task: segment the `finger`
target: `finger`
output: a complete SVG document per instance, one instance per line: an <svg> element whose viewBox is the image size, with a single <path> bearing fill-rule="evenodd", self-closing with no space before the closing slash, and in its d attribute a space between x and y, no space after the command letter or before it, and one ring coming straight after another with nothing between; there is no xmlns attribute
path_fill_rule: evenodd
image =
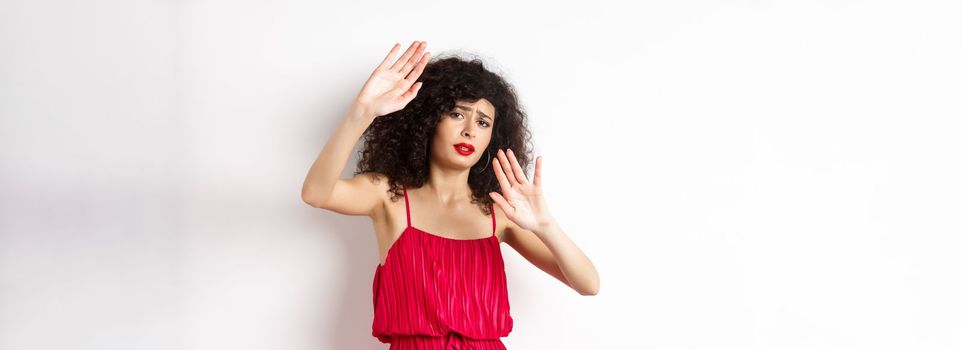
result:
<svg viewBox="0 0 961 350"><path fill-rule="evenodd" d="M412 58L407 61L399 72L402 76L406 76L419 62L418 59L422 58L422 55L426 49L426 42L421 42L421 44L415 52Z"/></svg>
<svg viewBox="0 0 961 350"><path fill-rule="evenodd" d="M489 194L494 201L501 209L505 214L509 216L509 217L513 215L515 210L503 196L496 192L490 192Z"/></svg>
<svg viewBox="0 0 961 350"><path fill-rule="evenodd" d="M401 96L401 100L402 100L404 105L405 105L415 98L418 91L423 84L422 82L418 82L413 85L402 95Z"/></svg>
<svg viewBox="0 0 961 350"><path fill-rule="evenodd" d="M510 183L512 187L517 184L517 180L514 178L514 174L510 167L510 163L506 155L502 150L498 150L497 158L500 160L500 166L505 168L505 172L506 176Z"/></svg>
<svg viewBox="0 0 961 350"><path fill-rule="evenodd" d="M517 160L512 150L508 148L508 157L510 161L511 168L515 174L515 178L519 184L524 184L528 183L526 176L523 171L523 169Z"/></svg>
<svg viewBox="0 0 961 350"><path fill-rule="evenodd" d="M500 185L502 192L506 193L506 197L510 200L510 190L512 186L504 173L500 162L496 157L493 161L493 164L495 175Z"/></svg>
<svg viewBox="0 0 961 350"><path fill-rule="evenodd" d="M423 71L426 64L429 59L429 52L427 52L418 63L415 70L410 73L408 77L403 79L402 84L400 84L399 89L410 90L413 86L417 79ZM401 98L408 98L406 92ZM416 96L409 96L411 100Z"/></svg>
<svg viewBox="0 0 961 350"><path fill-rule="evenodd" d="M424 70L426 65L429 62L430 52L427 50L414 70L408 75L406 79L411 82L417 80Z"/></svg>
<svg viewBox="0 0 961 350"><path fill-rule="evenodd" d="M533 183L536 186L541 186L542 161L542 156L538 156L535 161L535 169Z"/></svg>
<svg viewBox="0 0 961 350"><path fill-rule="evenodd" d="M405 52L389 69L395 71L399 71L403 66L407 64L407 62L416 50L420 45L420 41L415 41Z"/></svg>
<svg viewBox="0 0 961 350"><path fill-rule="evenodd" d="M382 61L375 69L376 70L383 70L392 59L398 50L400 46L399 42L395 44L384 59Z"/></svg>

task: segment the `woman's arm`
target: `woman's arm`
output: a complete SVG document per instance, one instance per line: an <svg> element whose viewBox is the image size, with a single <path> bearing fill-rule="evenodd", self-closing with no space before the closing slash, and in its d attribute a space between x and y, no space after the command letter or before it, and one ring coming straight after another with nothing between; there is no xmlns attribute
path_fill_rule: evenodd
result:
<svg viewBox="0 0 961 350"><path fill-rule="evenodd" d="M374 191L370 191L371 186L370 181L364 181L363 176L358 176L349 180L341 180L340 176L355 145L375 118L371 112L364 106L354 101L348 111L331 137L327 142L313 163L308 172L302 188L302 200L313 207L329 209L342 213L352 215L359 215L369 212L380 196Z"/></svg>
<svg viewBox="0 0 961 350"><path fill-rule="evenodd" d="M394 112L403 108L415 97L422 84L416 81L429 59L429 52L425 53L426 43L415 41L399 59L390 66L400 45L396 43L387 55L370 76L345 116L310 168L303 184L301 195L303 201L314 207L323 208L350 215L368 215L385 196L373 180L374 174L361 174L351 179L343 180L339 178L354 147L360 138L376 117Z"/></svg>
<svg viewBox="0 0 961 350"><path fill-rule="evenodd" d="M501 149L493 161L494 171L503 193L494 192L488 193L510 220L508 242L519 252L536 266L556 277L560 274L568 285L582 295L596 295L599 290L599 275L592 262L571 240L561 229L548 210L541 183L543 157L539 156L535 159L535 170L533 181L528 181L512 151L505 152Z"/></svg>
<svg viewBox="0 0 961 350"><path fill-rule="evenodd" d="M596 295L599 291L599 275L591 260L572 241L553 219L547 224L527 233L538 237L549 250L554 258L556 264L563 275L567 280L570 287L582 295Z"/></svg>

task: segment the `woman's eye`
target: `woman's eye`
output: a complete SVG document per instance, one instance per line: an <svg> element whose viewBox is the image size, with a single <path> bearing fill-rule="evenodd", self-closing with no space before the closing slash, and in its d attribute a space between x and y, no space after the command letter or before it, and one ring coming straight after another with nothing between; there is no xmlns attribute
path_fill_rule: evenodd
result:
<svg viewBox="0 0 961 350"><path fill-rule="evenodd" d="M458 117L462 117L464 115L460 114L462 113L454 112L449 113L456 118ZM481 125L485 127L489 127L490 125L488 122L484 121L480 121Z"/></svg>

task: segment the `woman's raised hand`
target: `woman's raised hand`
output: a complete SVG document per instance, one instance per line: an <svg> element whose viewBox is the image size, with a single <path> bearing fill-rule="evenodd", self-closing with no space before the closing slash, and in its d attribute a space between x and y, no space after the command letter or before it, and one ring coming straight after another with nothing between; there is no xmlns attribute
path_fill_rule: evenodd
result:
<svg viewBox="0 0 961 350"><path fill-rule="evenodd" d="M528 180L514 154L510 148L506 153L502 150L498 150L497 156L493 161L494 174L501 188L501 193L495 192L489 192L490 196L512 222L516 223L519 227L536 232L555 223L553 217L548 210L541 183L542 169L542 157L538 156L535 160L535 170L532 182Z"/></svg>
<svg viewBox="0 0 961 350"><path fill-rule="evenodd" d="M416 81L423 71L429 59L429 52L425 52L427 42L415 41L396 62L392 62L401 44L395 44L385 58L374 70L356 98L356 102L378 117L404 108L416 95L422 84Z"/></svg>

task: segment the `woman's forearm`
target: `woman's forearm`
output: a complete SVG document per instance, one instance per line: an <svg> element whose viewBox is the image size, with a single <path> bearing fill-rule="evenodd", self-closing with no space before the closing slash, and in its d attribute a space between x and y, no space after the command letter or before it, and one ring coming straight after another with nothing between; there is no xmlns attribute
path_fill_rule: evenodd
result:
<svg viewBox="0 0 961 350"><path fill-rule="evenodd" d="M556 257L557 263L563 275L570 283L571 287L583 295L596 295L599 290L599 275L591 260L577 247L555 221L551 219L550 223L536 229L534 231Z"/></svg>
<svg viewBox="0 0 961 350"><path fill-rule="evenodd" d="M351 106L339 125L322 149L307 173L302 189L302 199L308 204L321 203L330 195L346 164L351 152L365 131L376 117L365 105L360 104L355 101Z"/></svg>

